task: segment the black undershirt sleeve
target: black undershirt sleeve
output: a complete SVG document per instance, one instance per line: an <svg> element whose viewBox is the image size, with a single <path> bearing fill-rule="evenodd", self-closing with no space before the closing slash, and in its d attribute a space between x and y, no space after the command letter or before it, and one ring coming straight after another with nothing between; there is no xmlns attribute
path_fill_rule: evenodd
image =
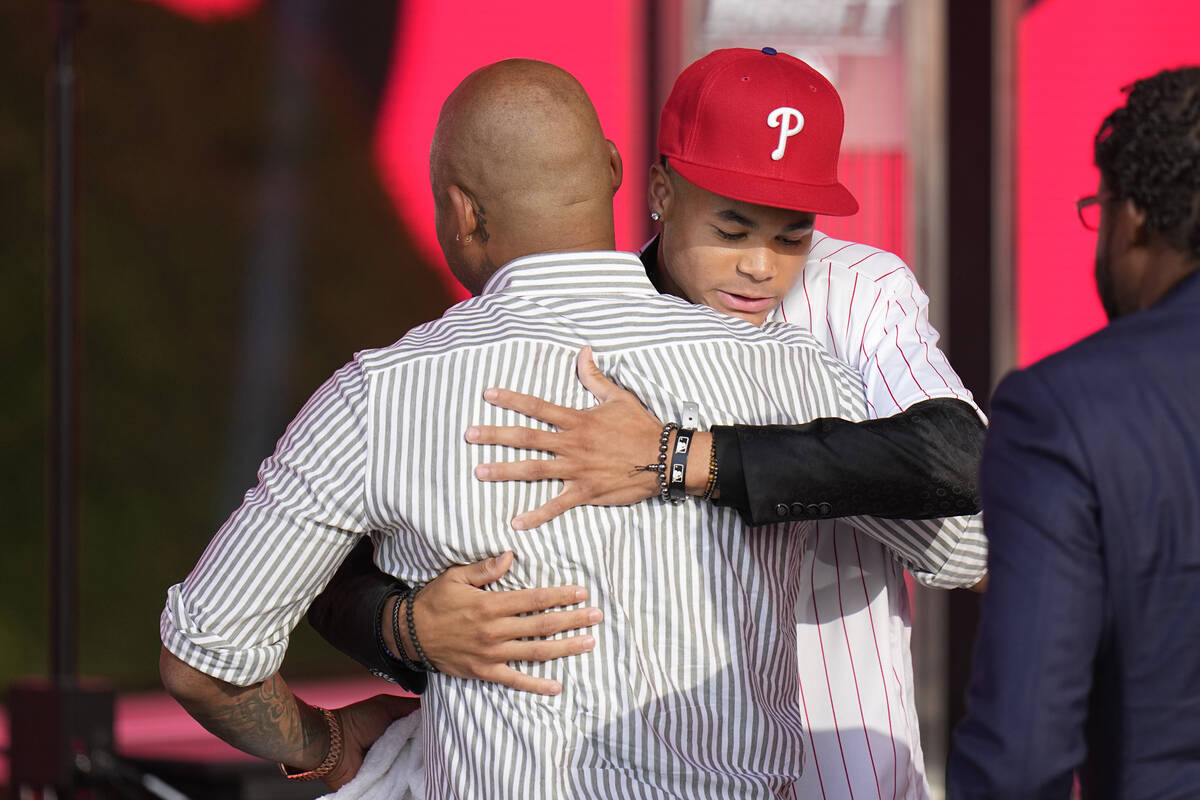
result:
<svg viewBox="0 0 1200 800"><path fill-rule="evenodd" d="M978 467L985 429L972 406L953 398L938 398L917 403L894 417L856 422L827 417L796 426L719 426L712 429L718 461L717 504L734 508L748 524L866 515L890 518L923 519L979 512Z"/></svg>
<svg viewBox="0 0 1200 800"><path fill-rule="evenodd" d="M388 597L404 590L408 586L376 568L373 559L373 543L365 537L346 558L322 593L314 600L308 611L308 621L322 637L340 651L349 656L377 675L388 679L417 694L423 693L426 686L426 673L407 670L401 662L385 651L379 641L378 632L381 612Z"/></svg>

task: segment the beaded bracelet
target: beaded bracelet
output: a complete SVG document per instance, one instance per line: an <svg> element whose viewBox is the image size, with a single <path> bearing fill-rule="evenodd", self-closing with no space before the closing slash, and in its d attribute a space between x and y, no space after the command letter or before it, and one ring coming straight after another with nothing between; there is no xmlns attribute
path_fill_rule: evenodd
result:
<svg viewBox="0 0 1200 800"><path fill-rule="evenodd" d="M327 725L330 738L329 750L320 764L314 769L298 773L290 773L286 765L281 762L277 762L280 770L284 777L290 780L303 782L316 780L325 777L337 767L341 761L344 747L344 740L340 721L336 713L328 709L312 706L313 709L321 713Z"/></svg>
<svg viewBox="0 0 1200 800"><path fill-rule="evenodd" d="M408 587L398 597L392 611L392 624L393 634L399 653L399 658L405 668L411 671L420 672L426 671L425 667L408 656L401 637L400 616L400 607L407 602L410 606L414 595L414 588ZM415 645L415 636L413 636L414 641Z"/></svg>
<svg viewBox="0 0 1200 800"><path fill-rule="evenodd" d="M433 673L440 672L429 659L422 648L417 635L414 620L413 611L416 595L425 587L421 585L412 588L406 607L406 616L408 628L413 646L418 655L418 660L423 664L426 671Z"/></svg>
<svg viewBox="0 0 1200 800"><path fill-rule="evenodd" d="M718 466L715 442L711 448L708 469L708 477L702 499L709 502L716 487L716 482L718 474Z"/></svg>
<svg viewBox="0 0 1200 800"><path fill-rule="evenodd" d="M660 444L657 469L660 491L660 498L664 501L670 500L670 489L667 471L667 462L670 436L672 432L679 430L679 425L674 422L669 422L664 425L660 438Z"/></svg>

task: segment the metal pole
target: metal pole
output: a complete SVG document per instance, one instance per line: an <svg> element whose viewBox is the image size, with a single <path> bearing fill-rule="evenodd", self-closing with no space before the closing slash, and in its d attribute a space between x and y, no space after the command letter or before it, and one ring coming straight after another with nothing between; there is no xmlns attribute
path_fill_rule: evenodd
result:
<svg viewBox="0 0 1200 800"><path fill-rule="evenodd" d="M55 45L48 93L49 123L49 271L50 283L49 322L50 426L48 516L51 558L51 678L59 686L73 685L76 675L78 487L79 464L78 303L76 196L76 108L77 90L73 61L73 39L81 21L81 0L58 0L54 7Z"/></svg>

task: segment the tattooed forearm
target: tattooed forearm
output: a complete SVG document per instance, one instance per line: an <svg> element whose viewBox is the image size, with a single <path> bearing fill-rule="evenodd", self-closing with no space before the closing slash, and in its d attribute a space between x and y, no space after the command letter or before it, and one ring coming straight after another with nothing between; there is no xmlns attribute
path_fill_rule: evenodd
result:
<svg viewBox="0 0 1200 800"><path fill-rule="evenodd" d="M237 748L266 759L283 762L295 768L312 768L321 762L329 747L328 728L320 713L295 697L277 674L259 684L247 687L233 686L198 672L172 657L164 656L161 669L166 687L192 716L212 733Z"/></svg>

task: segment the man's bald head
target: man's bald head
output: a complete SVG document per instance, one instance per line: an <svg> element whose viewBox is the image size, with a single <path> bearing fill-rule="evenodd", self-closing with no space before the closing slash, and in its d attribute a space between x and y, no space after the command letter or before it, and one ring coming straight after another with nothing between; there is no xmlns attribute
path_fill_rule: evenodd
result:
<svg viewBox="0 0 1200 800"><path fill-rule="evenodd" d="M620 163L614 147L604 137L595 109L581 85L568 72L544 62L514 58L484 67L466 77L443 104L431 148L431 180L437 208L439 241L456 276L476 292L493 270L514 258L531 253L613 248L612 196L620 181Z"/></svg>

